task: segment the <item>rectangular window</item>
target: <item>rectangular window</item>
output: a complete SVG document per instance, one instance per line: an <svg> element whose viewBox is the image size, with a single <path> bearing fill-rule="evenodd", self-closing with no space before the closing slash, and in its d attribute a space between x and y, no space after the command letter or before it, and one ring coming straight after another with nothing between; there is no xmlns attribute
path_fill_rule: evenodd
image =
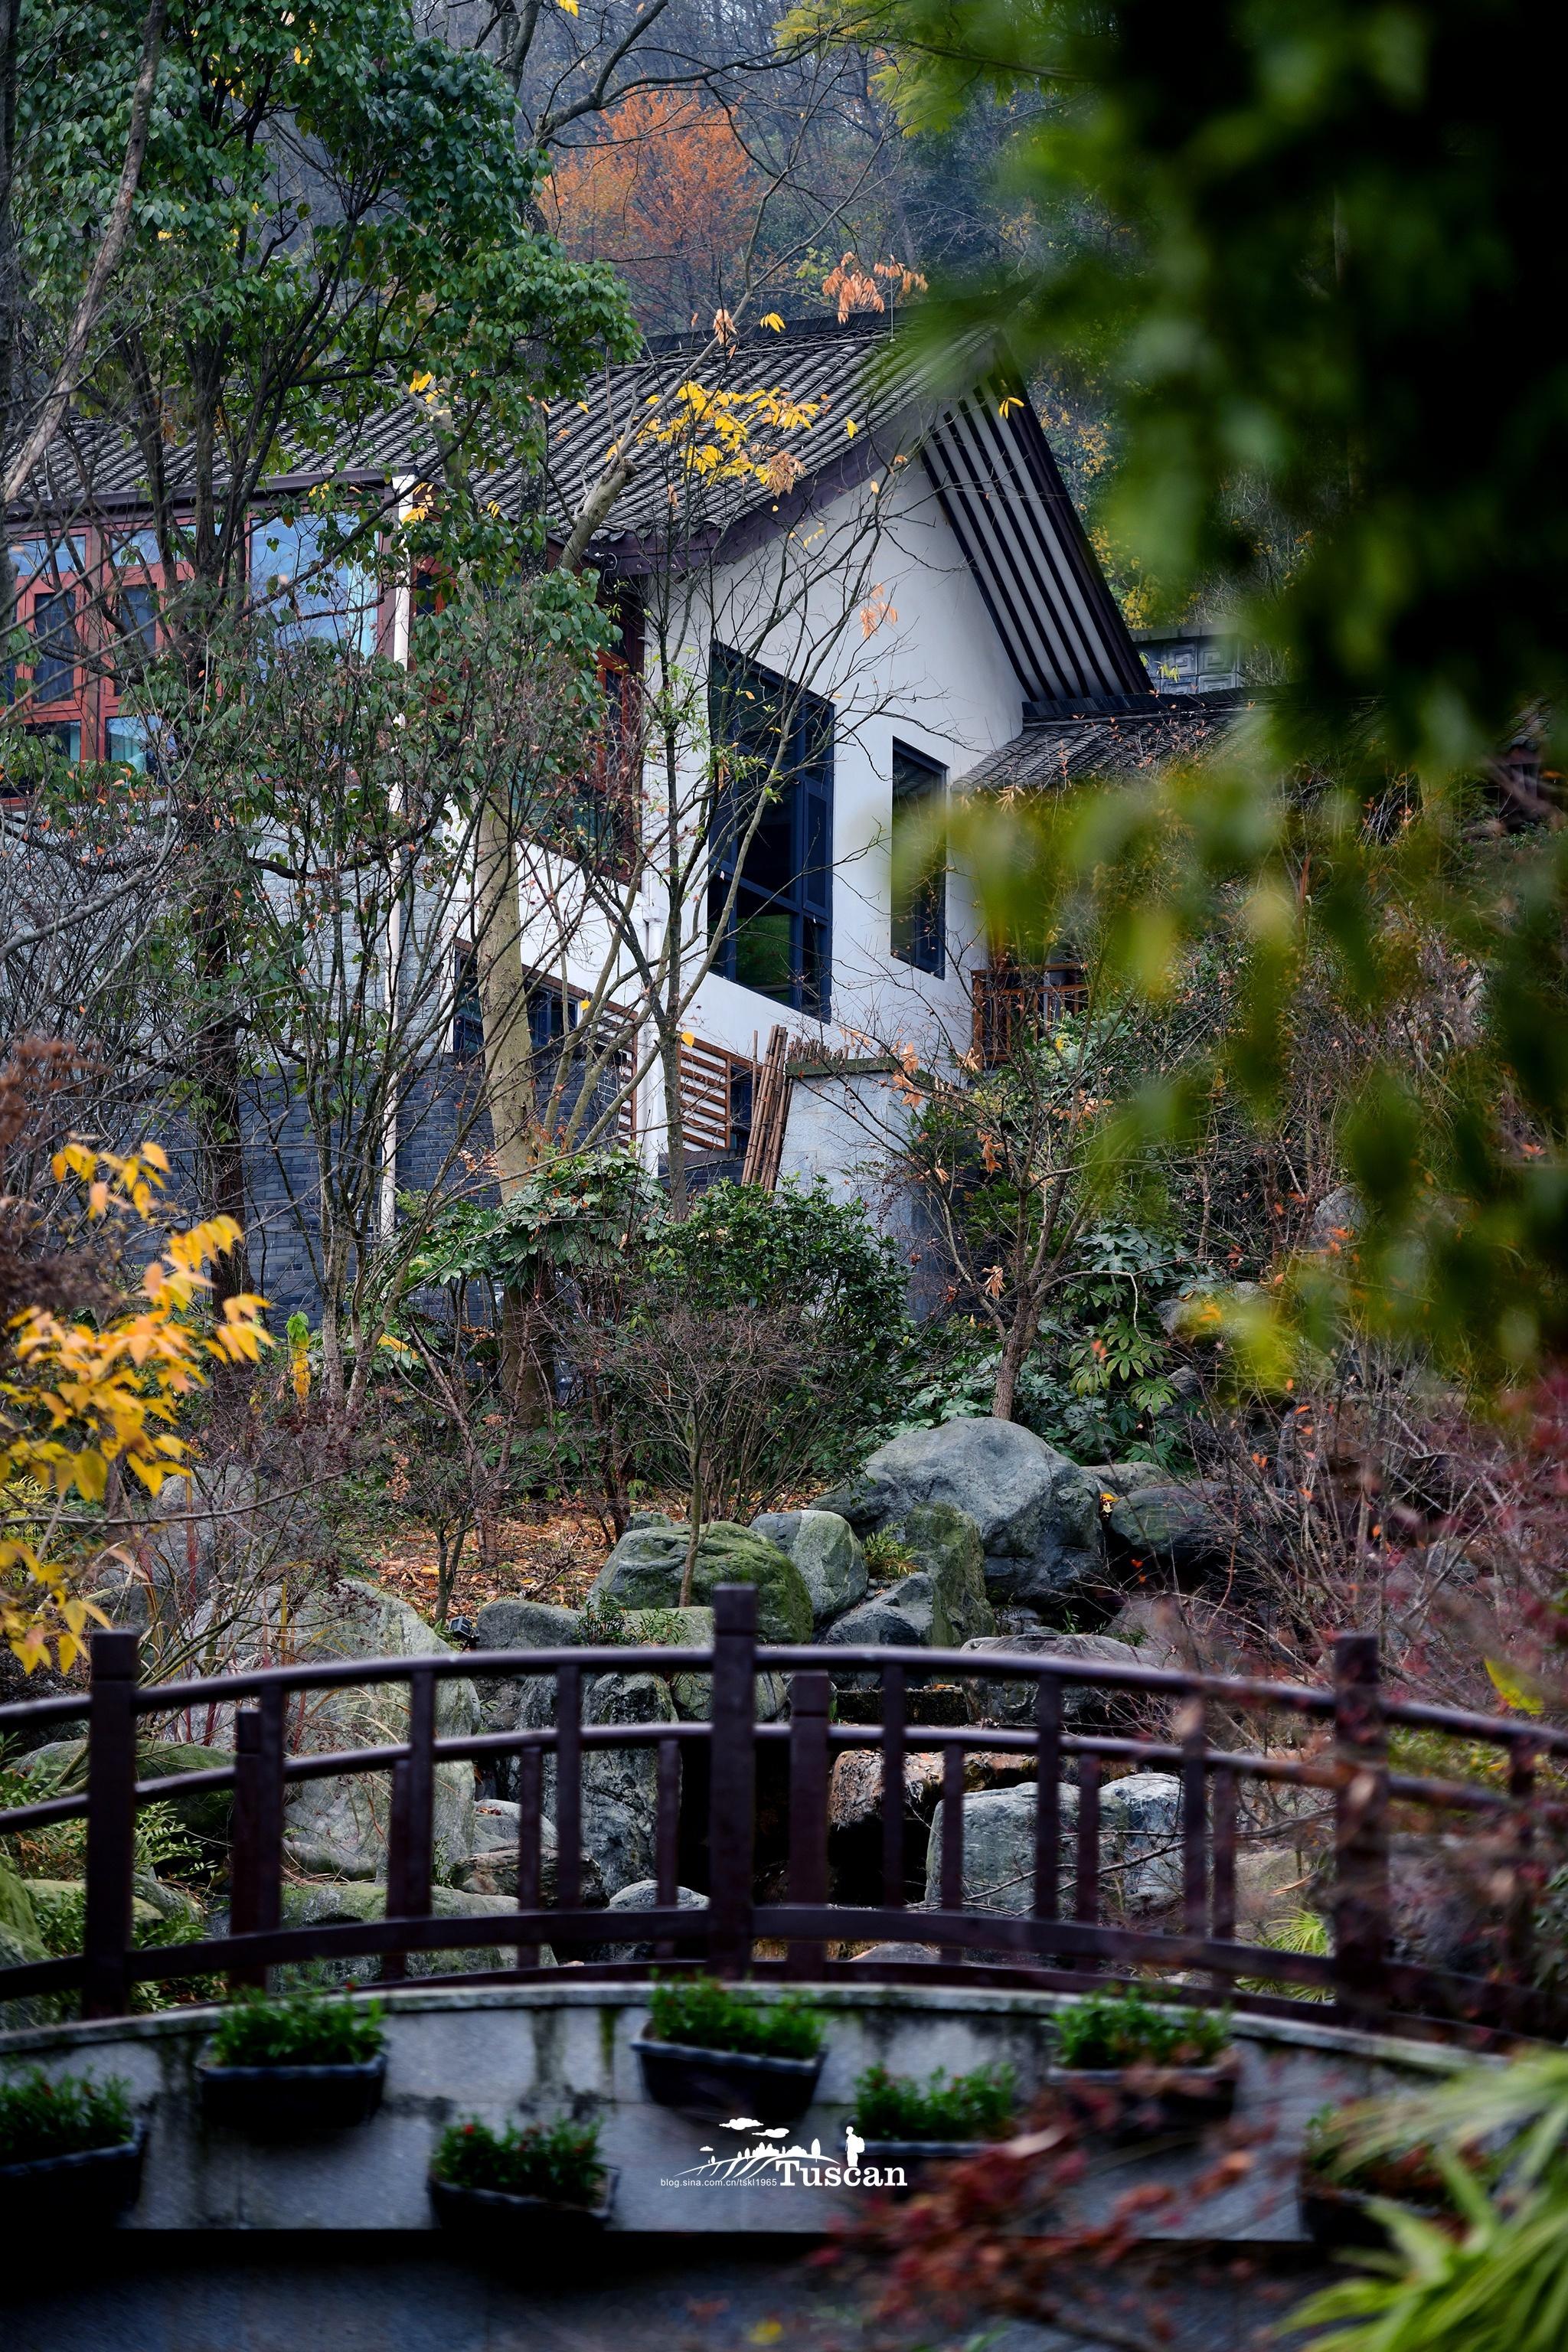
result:
<svg viewBox="0 0 1568 2352"><path fill-rule="evenodd" d="M158 718L119 716L106 720L104 737L104 759L162 781L167 780L173 744L169 731Z"/></svg>
<svg viewBox="0 0 1568 2352"><path fill-rule="evenodd" d="M892 866L891 954L919 971L942 978L945 971L946 884L945 852L938 829L945 805L947 773L944 768L895 741L892 752L891 840Z"/></svg>
<svg viewBox="0 0 1568 2352"><path fill-rule="evenodd" d="M124 648L124 657L115 665L130 677L138 675L143 663L155 659L157 649L157 591L151 583L136 583L118 589L116 620L119 637Z"/></svg>
<svg viewBox="0 0 1568 2352"><path fill-rule="evenodd" d="M710 928L721 933L715 969L742 986L822 1020L828 1017L831 993L831 919L834 717L831 704L717 644L712 646L709 688L710 733L721 768L712 830L710 893Z"/></svg>
<svg viewBox="0 0 1568 2352"><path fill-rule="evenodd" d="M452 1038L452 1055L460 1065L482 1061L484 1043L482 1008L479 989L477 949L472 944L459 944L455 950Z"/></svg>
<svg viewBox="0 0 1568 2352"><path fill-rule="evenodd" d="M374 575L358 560L331 559L322 554L329 536L321 520L307 517L289 523L276 520L258 524L252 540L251 583L253 595L267 604L286 643L318 638L368 656L375 648L379 593Z"/></svg>
<svg viewBox="0 0 1568 2352"><path fill-rule="evenodd" d="M35 646L33 665L33 701L41 706L71 698L74 693L77 656L76 596L73 587L40 592L34 599L31 625Z"/></svg>
<svg viewBox="0 0 1568 2352"><path fill-rule="evenodd" d="M37 579L54 583L73 573L80 574L85 568L83 541L68 538L52 542L46 539L29 539L14 543L9 551L19 588Z"/></svg>
<svg viewBox="0 0 1568 2352"><path fill-rule="evenodd" d="M59 721L24 726L17 732L27 743L39 745L48 753L75 764L80 760L81 730L79 723ZM21 773L6 761L5 746L10 738L0 734L0 798L15 801L29 795L37 780L37 762L36 758L25 760Z"/></svg>

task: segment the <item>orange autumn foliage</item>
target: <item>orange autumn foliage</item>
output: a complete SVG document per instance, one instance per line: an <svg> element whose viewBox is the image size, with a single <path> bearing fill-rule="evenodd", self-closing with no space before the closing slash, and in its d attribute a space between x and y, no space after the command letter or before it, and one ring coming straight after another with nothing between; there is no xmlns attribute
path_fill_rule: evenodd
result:
<svg viewBox="0 0 1568 2352"><path fill-rule="evenodd" d="M689 94L647 91L632 96L605 117L602 135L594 144L559 155L545 194L556 232L574 258L611 260L622 270L640 297L646 313L675 327L705 322L723 296L752 225L761 190L728 113Z"/></svg>

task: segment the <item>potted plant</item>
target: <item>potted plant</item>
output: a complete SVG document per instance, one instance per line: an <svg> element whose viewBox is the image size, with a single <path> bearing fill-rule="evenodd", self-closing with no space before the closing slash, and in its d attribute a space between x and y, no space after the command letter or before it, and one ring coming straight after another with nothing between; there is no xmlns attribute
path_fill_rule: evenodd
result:
<svg viewBox="0 0 1568 2352"><path fill-rule="evenodd" d="M1315 2244L1322 2251L1389 2250L1391 2234L1378 2207L1393 2203L1437 2224L1457 2220L1453 2193L1435 2151L1426 2142L1365 2154L1346 2144L1346 2111L1331 2106L1320 2109L1308 2122L1300 2166L1299 2189L1302 2219Z"/></svg>
<svg viewBox="0 0 1568 2352"><path fill-rule="evenodd" d="M599 2158L599 2124L559 2116L551 2122L510 2126L499 2133L475 2117L448 2126L436 2147L428 2174L429 2193L439 2223L449 2231L483 2231L510 2254L569 2252L602 2231L611 2213L618 2174Z"/></svg>
<svg viewBox="0 0 1568 2352"><path fill-rule="evenodd" d="M38 2067L16 2080L0 2084L0 2212L18 2254L25 2242L24 2232L69 2215L72 2225L107 2225L132 2205L140 2193L146 2137L146 2121L132 2113L127 2084L117 2076L100 2081L70 2074L52 2080Z"/></svg>
<svg viewBox="0 0 1568 2352"><path fill-rule="evenodd" d="M770 2003L707 1977L692 1977L656 1984L651 1994L649 2026L635 2043L648 2098L719 2123L741 2115L766 2126L788 2124L810 2106L823 2063L824 2020L800 1996L789 1995Z"/></svg>
<svg viewBox="0 0 1568 2352"><path fill-rule="evenodd" d="M381 2005L301 1992L272 2000L258 1993L245 1994L226 2011L197 2063L204 2115L207 2122L263 2136L293 2137L344 2128L369 2120L380 2106L386 2068Z"/></svg>
<svg viewBox="0 0 1568 2352"><path fill-rule="evenodd" d="M1016 2082L1010 2066L995 2064L950 2078L939 2068L923 2080L892 2074L878 2063L858 2075L855 2086L854 2128L866 2141L861 2163L882 2170L902 2168L910 2188L922 2168L934 2159L957 2159L971 2156L1009 2133L1016 2104Z"/></svg>
<svg viewBox="0 0 1568 2352"><path fill-rule="evenodd" d="M1226 2012L1185 2009L1153 2001L1135 1989L1088 1995L1066 2006L1055 2019L1055 2060L1047 2078L1079 2119L1120 2139L1193 2132L1228 2115L1234 2103L1237 2070Z"/></svg>

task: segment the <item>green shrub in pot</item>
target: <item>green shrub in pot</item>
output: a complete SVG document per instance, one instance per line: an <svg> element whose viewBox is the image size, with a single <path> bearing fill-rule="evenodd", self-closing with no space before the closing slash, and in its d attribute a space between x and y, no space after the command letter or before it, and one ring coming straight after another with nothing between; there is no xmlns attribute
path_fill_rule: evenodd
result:
<svg viewBox="0 0 1568 2352"><path fill-rule="evenodd" d="M607 2170L599 2155L599 2125L560 2116L550 2122L510 2126L499 2132L475 2117L450 2125L442 2135L430 2163L434 2179L454 2189L531 2198L574 2207L592 2207L601 2195Z"/></svg>
<svg viewBox="0 0 1568 2352"><path fill-rule="evenodd" d="M760 2056L805 2061L819 2056L825 2044L826 2021L802 1996L791 1994L770 2003L710 1978L693 1976L654 1985L650 2000L649 2038L657 2042Z"/></svg>
<svg viewBox="0 0 1568 2352"><path fill-rule="evenodd" d="M868 2143L920 2142L974 2143L1003 2137L1010 2128L1016 2105L1016 2082L1011 2067L999 2064L949 2077L940 2068L923 2080L889 2074L880 2063L863 2071L855 2083L855 2124Z"/></svg>
<svg viewBox="0 0 1568 2352"><path fill-rule="evenodd" d="M116 2076L99 2081L84 2076L48 2077L39 2067L16 2080L0 2084L0 2169L127 2145L136 2130L126 2083Z"/></svg>
<svg viewBox="0 0 1568 2352"><path fill-rule="evenodd" d="M1054 2022L1057 2063L1064 2070L1099 2073L1141 2066L1209 2068L1216 2064L1231 2046L1230 2021L1226 2011L1194 2010L1154 2002L1135 1990L1086 1995L1061 2010Z"/></svg>
<svg viewBox="0 0 1568 2352"><path fill-rule="evenodd" d="M657 1983L651 1993L649 2025L634 2044L649 2099L718 2124L740 2114L769 2126L793 2123L811 2106L824 2060L826 2021L800 1994L790 1994L772 2002L709 1977L687 1976Z"/></svg>
<svg viewBox="0 0 1568 2352"><path fill-rule="evenodd" d="M363 2065L378 2057L384 2048L384 2008L377 2000L361 2006L349 1999L331 2000L302 1991L271 1999L257 1993L243 1994L226 2009L213 2033L207 2053L212 2064L224 2068L278 2066Z"/></svg>

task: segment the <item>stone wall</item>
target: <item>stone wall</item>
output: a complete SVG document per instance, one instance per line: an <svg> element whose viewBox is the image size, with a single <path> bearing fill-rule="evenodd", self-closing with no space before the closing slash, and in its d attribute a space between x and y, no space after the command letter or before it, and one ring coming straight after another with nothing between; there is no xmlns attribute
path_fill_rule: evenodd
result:
<svg viewBox="0 0 1568 2352"><path fill-rule="evenodd" d="M213 2012L187 2009L146 2018L0 2034L0 2068L121 2074L153 2116L144 2190L125 2226L132 2230L427 2231L432 2225L425 2182L429 2150L447 2122L473 2114L495 2125L572 2108L601 2116L605 2161L620 2169L614 2228L635 2232L818 2234L864 2203L862 2191L796 2185L715 2186L698 2179L709 2149L725 2158L744 2144L739 2137L647 2102L632 2042L647 2019L645 1988L561 1979L518 1986L386 1988L389 2063L384 2106L373 2123L310 2144L274 2147L203 2126L194 2071ZM1294 2171L1305 2121L1315 2110L1451 2068L1453 2053L1315 2024L1304 2008L1301 2020L1237 2021L1242 2071L1236 2125L1250 2138L1252 2163L1240 2182L1149 2233L1283 2247L1300 2241ZM1009 2063L1026 2101L1040 2085L1048 2053L1048 2023L1058 1995L907 1984L893 1988L831 1986L814 1995L829 2015L828 2049L817 2101L788 2143L842 2161L856 2075L876 2061L907 2075ZM1121 2195L1157 2164L1160 2180L1192 2179L1215 2158L1215 2141L1144 2161L1119 2149L1105 2193Z"/></svg>

